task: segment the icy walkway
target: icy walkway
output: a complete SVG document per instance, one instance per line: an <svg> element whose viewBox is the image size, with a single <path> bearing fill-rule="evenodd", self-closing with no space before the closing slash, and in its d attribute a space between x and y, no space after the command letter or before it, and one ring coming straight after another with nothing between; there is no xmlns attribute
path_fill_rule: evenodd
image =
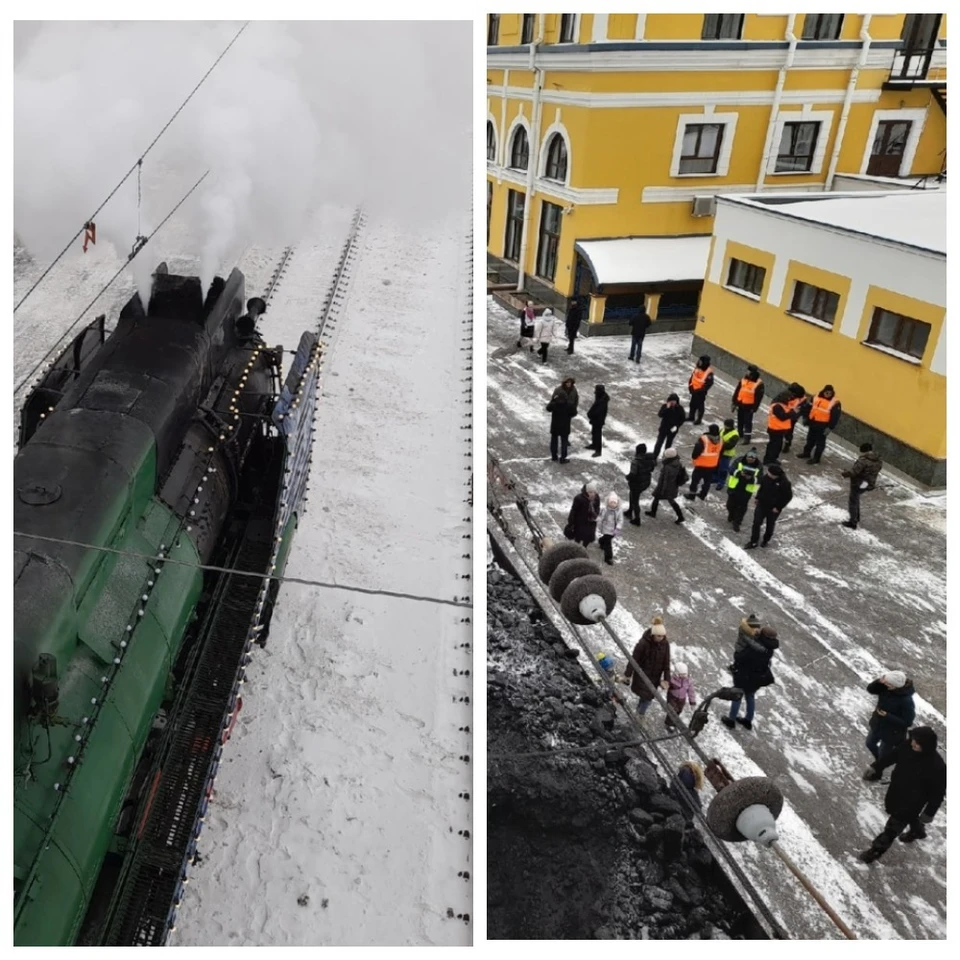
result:
<svg viewBox="0 0 960 960"><path fill-rule="evenodd" d="M453 673L469 666L470 625L460 623L464 611L451 607L287 585L281 591L268 645L251 664L240 721L228 748L200 848L203 857L184 902L176 941L183 945L457 945L470 943L470 927L455 915L470 912L470 885L457 874L470 869L469 804L457 795L470 789L469 735L460 729L470 724L469 679ZM450 599L457 591L456 570L470 571L460 534L466 532L461 390L466 220L426 235L375 220L365 230L359 263L324 376L308 511L294 544L288 574ZM310 307L310 285L330 279L308 250L284 282L271 311L275 325L286 308Z"/></svg>
<svg viewBox="0 0 960 960"><path fill-rule="evenodd" d="M811 467L789 455L783 459L795 493L768 550L743 551L747 536L733 534L725 522L724 499L714 494L692 508L682 501L689 522L678 529L668 508L638 528L626 525L611 572L621 599L612 621L631 644L655 614L664 614L675 660L686 660L700 695L729 682L728 672L740 616L753 612L779 629L782 647L773 665L778 684L759 693L754 731L729 731L715 720L700 738L708 754L720 757L735 775L767 774L777 780L789 803L779 823L784 846L862 939L928 939L945 937L946 886L945 804L922 844L896 844L880 863L867 868L854 859L883 824L883 786L865 784L859 776L870 758L862 743L873 701L862 688L884 668L902 664L917 684L918 723L928 723L944 738L946 629L945 498L924 496L886 475L879 491L863 498L863 527L854 533L838 525L845 518L846 482L839 476L851 457L832 443L820 467ZM573 496L588 478L597 478L603 495L612 489L627 498L624 476L635 443L655 440L659 405L670 391L685 394L691 364L690 334L648 335L641 364L627 363L628 342L622 338L579 339L573 358L557 340L545 367L530 353L515 351L517 320L488 301L488 445L510 475L524 486L547 533L559 538ZM774 857L740 846L737 853L796 937L805 939L834 938L839 933ZM549 415L543 410L552 390L568 374L576 377L581 403L571 438L571 463L563 467L549 460ZM598 382L612 395L602 458L590 459L587 410ZM727 417L733 382L719 375L707 405L706 424ZM687 424L676 445L687 463L697 432ZM600 628L590 628L601 647L616 656Z"/></svg>

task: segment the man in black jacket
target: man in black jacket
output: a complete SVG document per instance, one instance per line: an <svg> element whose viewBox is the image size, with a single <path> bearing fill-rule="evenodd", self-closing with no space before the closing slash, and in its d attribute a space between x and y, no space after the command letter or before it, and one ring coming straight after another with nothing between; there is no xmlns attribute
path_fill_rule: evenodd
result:
<svg viewBox="0 0 960 960"><path fill-rule="evenodd" d="M629 359L639 363L641 356L644 338L652 321L647 313L645 304L640 306L639 310L630 321L632 338Z"/></svg>
<svg viewBox="0 0 960 960"><path fill-rule="evenodd" d="M895 750L905 739L915 719L914 686L903 671L891 669L866 686L866 691L879 699L869 722L869 730L865 744L876 762ZM875 779L875 763L869 766L864 775L864 779Z"/></svg>
<svg viewBox="0 0 960 960"><path fill-rule="evenodd" d="M732 409L737 415L737 430L740 436L740 442L749 445L751 441L753 429L753 418L759 407L764 395L764 386L757 367L753 365L749 365L746 372L736 386L732 400Z"/></svg>
<svg viewBox="0 0 960 960"><path fill-rule="evenodd" d="M578 334L582 313L579 301L573 300L570 305L565 318L565 326L568 343L567 354L574 354L574 344Z"/></svg>
<svg viewBox="0 0 960 960"><path fill-rule="evenodd" d="M890 766L894 768L884 802L888 819L883 830L872 842L870 847L858 854L858 859L865 863L876 861L888 850L898 836L902 842L909 843L926 837L925 826L930 823L944 800L946 789L946 764L937 751L937 735L931 728L922 726L913 729L907 742L900 745L897 750L880 759L875 765L876 775L870 779L879 780L883 770Z"/></svg>
<svg viewBox="0 0 960 960"><path fill-rule="evenodd" d="M661 407L658 413L660 420L660 425L653 453L655 459L659 458L661 449L668 449L674 446L674 442L681 426L686 420L686 413L679 401L679 397L675 392L668 396L667 400Z"/></svg>
<svg viewBox="0 0 960 960"><path fill-rule="evenodd" d="M768 545L772 537L777 520L792 498L792 486L784 473L782 466L778 463L766 464L766 471L760 481L759 489L756 495L756 503L750 540L746 545L746 549L756 548L759 540L764 548ZM762 541L760 541L761 525L766 524Z"/></svg>
<svg viewBox="0 0 960 960"><path fill-rule="evenodd" d="M625 475L629 488L629 509L624 513L624 517L630 521L632 525L640 525L640 518L639 497L650 485L657 460L655 455L647 452L646 444L641 443L636 446L635 453L630 466L629 473Z"/></svg>
<svg viewBox="0 0 960 960"><path fill-rule="evenodd" d="M546 408L551 414L550 438L551 460L564 464L568 463L568 443L572 420L577 412L579 399L574 377L568 377L555 390Z"/></svg>
<svg viewBox="0 0 960 960"><path fill-rule="evenodd" d="M606 420L609 401L609 397L603 385L596 385L594 401L587 413L587 418L591 425L592 431L592 442L586 448L593 450L592 457L600 457L602 453L602 429Z"/></svg>
<svg viewBox="0 0 960 960"><path fill-rule="evenodd" d="M860 446L860 455L850 470L841 472L842 477L849 479L850 483L848 506L850 517L841 524L850 529L856 530L860 520L860 497L863 492L875 490L877 478L882 469L883 463L881 458L873 451L872 444L865 443Z"/></svg>

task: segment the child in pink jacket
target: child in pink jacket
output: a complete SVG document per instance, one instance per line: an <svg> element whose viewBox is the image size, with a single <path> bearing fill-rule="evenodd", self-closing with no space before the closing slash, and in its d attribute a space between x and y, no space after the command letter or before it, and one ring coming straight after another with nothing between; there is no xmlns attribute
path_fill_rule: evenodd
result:
<svg viewBox="0 0 960 960"><path fill-rule="evenodd" d="M692 681L689 677L687 664L679 662L674 665L673 674L669 682L669 686L666 693L668 703L678 715L682 714L684 708L687 701L693 707L696 703L696 696ZM665 722L668 727L675 726L668 714Z"/></svg>

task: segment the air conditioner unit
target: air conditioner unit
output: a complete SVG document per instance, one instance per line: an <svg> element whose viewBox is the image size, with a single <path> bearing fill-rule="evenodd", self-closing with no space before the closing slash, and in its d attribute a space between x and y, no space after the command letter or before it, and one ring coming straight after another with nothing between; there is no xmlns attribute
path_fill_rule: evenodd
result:
<svg viewBox="0 0 960 960"><path fill-rule="evenodd" d="M694 198L692 206L692 216L697 217L705 217L714 216L716 211L716 196L698 196Z"/></svg>

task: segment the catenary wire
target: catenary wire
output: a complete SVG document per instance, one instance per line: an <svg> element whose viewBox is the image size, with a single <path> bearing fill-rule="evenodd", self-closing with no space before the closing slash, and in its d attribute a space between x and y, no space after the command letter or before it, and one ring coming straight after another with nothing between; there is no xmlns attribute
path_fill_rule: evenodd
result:
<svg viewBox="0 0 960 960"><path fill-rule="evenodd" d="M60 260L67 253L74 242L86 228L86 224L92 222L99 213L113 197L134 171L139 169L143 160L178 116L247 27L251 21L247 21L228 44L161 130L129 170L95 211L84 221L84 225L73 235L63 249L17 303L14 308L14 314Z"/></svg>
<svg viewBox="0 0 960 960"><path fill-rule="evenodd" d="M281 583L293 583L308 586L372 595L379 595L422 602L472 609L472 603L460 600L432 597L382 589L375 589L286 576L282 576L254 571L247 571L175 559L168 556L158 557L153 555L61 538L38 535L14 530L14 536L37 541L49 542L104 552L140 560L151 563L169 563L201 570L277 581Z"/></svg>

